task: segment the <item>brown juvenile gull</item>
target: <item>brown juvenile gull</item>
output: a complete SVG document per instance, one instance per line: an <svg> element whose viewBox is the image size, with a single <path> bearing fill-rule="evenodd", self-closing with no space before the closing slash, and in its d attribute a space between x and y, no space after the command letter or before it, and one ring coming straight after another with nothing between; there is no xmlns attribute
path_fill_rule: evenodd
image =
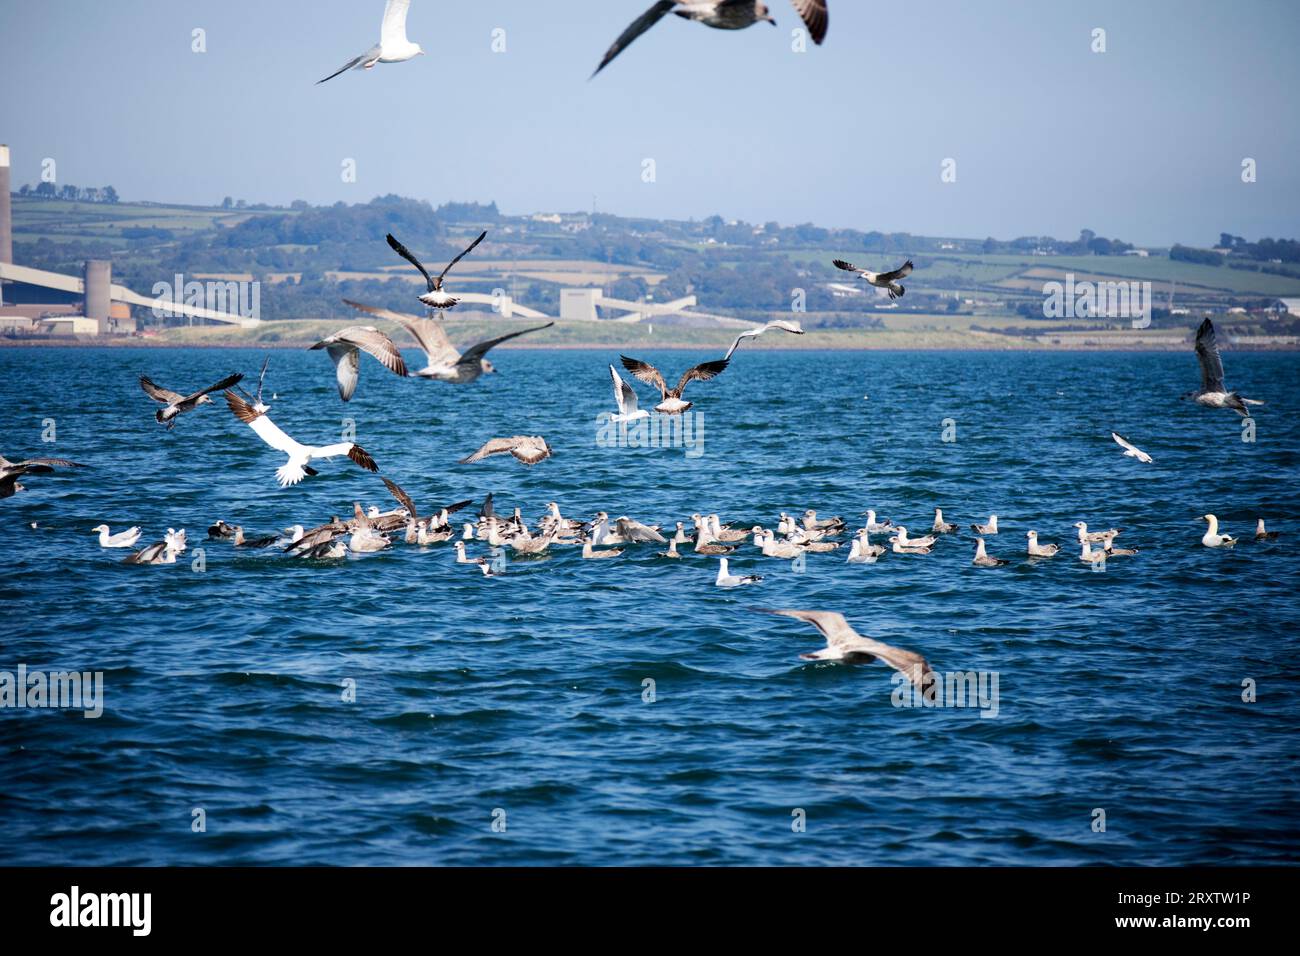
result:
<svg viewBox="0 0 1300 956"><path fill-rule="evenodd" d="M1201 389L1183 395L1183 399L1190 399L1203 406L1213 408L1231 408L1244 417L1250 415L1247 405L1264 405L1263 401L1244 398L1234 391L1225 390L1223 367L1212 321L1207 317L1198 329L1195 341L1195 348L1201 371Z"/></svg>
<svg viewBox="0 0 1300 956"><path fill-rule="evenodd" d="M869 663L878 659L906 676L915 687L924 691L934 676L927 661L922 655L861 636L852 628L841 614L834 612L755 608L762 612L790 617L813 625L827 640L827 648L799 655L803 660L830 660L848 663Z"/></svg>
<svg viewBox="0 0 1300 956"><path fill-rule="evenodd" d="M41 458L12 462L0 455L0 498L7 498L27 489L16 479L28 474L47 474L60 467L69 468L80 468L86 466L66 459L56 458Z"/></svg>
<svg viewBox="0 0 1300 956"><path fill-rule="evenodd" d="M635 40L670 13L717 29L740 30L759 22L766 22L777 25L767 6L757 0L660 0L639 17L623 32L609 49L592 75L594 77ZM791 0L806 25L814 42L819 45L825 40L829 20L826 0Z"/></svg>
<svg viewBox="0 0 1300 956"><path fill-rule="evenodd" d="M360 446L350 442L342 442L324 446L305 446L289 436L270 420L266 413L258 411L232 391L226 391L225 396L232 413L251 428L265 443L287 455L289 461L275 472L281 488L300 483L304 477L319 474L310 466L313 460L345 455L362 468L377 473L378 467L372 457Z"/></svg>
<svg viewBox="0 0 1300 956"><path fill-rule="evenodd" d="M1275 540L1279 538L1280 533L1276 531L1270 531L1266 529L1264 519L1258 517L1256 531L1254 536L1256 540Z"/></svg>
<svg viewBox="0 0 1300 956"><path fill-rule="evenodd" d="M140 375L139 382L141 387L150 398L166 407L155 412L156 421L161 424L166 424L169 430L174 427L175 419L181 414L192 410L203 404L212 404L209 393L228 389L240 382L244 377L242 373L232 375L215 384L186 396L157 385L146 376Z"/></svg>
<svg viewBox="0 0 1300 956"><path fill-rule="evenodd" d="M472 345L462 354L452 345L442 324L433 320L366 305L344 299L345 304L361 311L400 324L409 332L426 356L425 368L409 372L410 376L430 379L457 384L466 384L476 381L482 374L496 372L495 366L485 358L488 351L511 339L552 327L554 322L510 333Z"/></svg>
<svg viewBox="0 0 1300 956"><path fill-rule="evenodd" d="M625 356L620 356L623 366L635 377L641 381L659 388L663 400L655 407L655 411L669 415L679 415L692 407L692 403L683 401L681 396L686 386L693 380L707 381L714 378L725 370L729 363L726 359L703 363L692 368L685 372L674 389L669 389L660 371L648 363Z"/></svg>
<svg viewBox="0 0 1300 956"><path fill-rule="evenodd" d="M359 380L360 351L364 351L376 358L382 365L400 377L407 377L407 369L400 351L388 336L374 327L364 326L354 326L342 330L309 347L312 350L326 349L336 368L337 385L341 399L346 402L352 398Z"/></svg>
<svg viewBox="0 0 1300 956"><path fill-rule="evenodd" d="M431 276L423 265L406 247L391 234L387 234L387 242L397 253L417 268L426 280L428 291L417 298L430 309L448 309L457 305L459 300L444 291L443 282L448 272L486 237L488 232L484 231L466 248L453 259L436 278Z"/></svg>
<svg viewBox="0 0 1300 956"><path fill-rule="evenodd" d="M994 567L1003 566L1009 563L1007 560L997 558L987 554L983 538L977 538L977 546L975 556L972 563L981 567Z"/></svg>
<svg viewBox="0 0 1300 956"><path fill-rule="evenodd" d="M491 439L471 455L460 460L460 464L474 463L494 455L509 453L527 465L534 465L551 456L552 452L542 436L513 436L513 437Z"/></svg>
<svg viewBox="0 0 1300 956"><path fill-rule="evenodd" d="M855 273L861 278L874 287L886 289L891 300L901 297L905 294L905 288L896 281L907 276L913 271L913 262L909 259L898 270L882 273L874 273L868 270L861 269L850 263L836 258L833 263L838 269Z"/></svg>
<svg viewBox="0 0 1300 956"><path fill-rule="evenodd" d="M391 63L404 62L424 53L419 44L411 43L407 38L406 23L411 0L387 0L381 24L381 41L362 54L350 60L337 70L317 83L319 85L349 70L356 69L370 70L378 63Z"/></svg>

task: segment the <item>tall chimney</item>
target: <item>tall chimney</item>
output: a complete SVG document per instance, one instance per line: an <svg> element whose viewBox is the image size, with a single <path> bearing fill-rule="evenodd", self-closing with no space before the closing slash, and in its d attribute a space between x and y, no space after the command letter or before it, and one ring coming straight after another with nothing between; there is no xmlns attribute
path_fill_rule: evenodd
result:
<svg viewBox="0 0 1300 956"><path fill-rule="evenodd" d="M8 145L0 145L0 262L13 263L12 242L10 159ZM0 282L0 305L3 305L3 282Z"/></svg>
<svg viewBox="0 0 1300 956"><path fill-rule="evenodd" d="M84 310L86 317L96 319L98 324L98 335L106 335L111 306L111 283L112 263L107 260L86 260L84 278L85 296Z"/></svg>

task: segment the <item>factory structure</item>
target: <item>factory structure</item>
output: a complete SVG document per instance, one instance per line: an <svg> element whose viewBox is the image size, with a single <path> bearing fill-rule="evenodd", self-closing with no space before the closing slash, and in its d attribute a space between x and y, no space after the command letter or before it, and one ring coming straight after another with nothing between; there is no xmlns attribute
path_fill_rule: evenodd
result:
<svg viewBox="0 0 1300 956"><path fill-rule="evenodd" d="M0 336L19 337L132 335L139 329L131 307L148 309L151 313L253 327L261 320L250 315L234 312L210 308L176 294L169 299L141 295L113 282L112 261L101 259L85 260L80 275L68 275L24 266L14 262L11 196L11 160L9 148L0 144ZM573 321L611 321L629 323L660 321L721 326L745 326L742 320L690 310L698 304L693 294L671 302L631 301L606 296L599 287L561 289L559 319ZM499 293L489 294L462 293L459 298L468 303L489 305L505 318L551 319L538 310L528 308ZM225 305L226 298L205 304Z"/></svg>
<svg viewBox="0 0 1300 956"><path fill-rule="evenodd" d="M112 282L112 261L97 259L85 260L81 275L66 275L27 267L14 263L11 191L11 156L8 146L0 145L0 335L62 335L95 336L132 334L137 328L131 312L132 306L154 309L158 301ZM168 304L169 314L248 326L259 321L226 312L177 303Z"/></svg>

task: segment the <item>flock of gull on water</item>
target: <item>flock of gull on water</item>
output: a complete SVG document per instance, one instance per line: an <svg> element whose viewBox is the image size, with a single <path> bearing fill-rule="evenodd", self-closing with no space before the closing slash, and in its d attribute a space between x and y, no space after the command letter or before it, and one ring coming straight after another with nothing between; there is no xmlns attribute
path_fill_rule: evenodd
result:
<svg viewBox="0 0 1300 956"><path fill-rule="evenodd" d="M397 538L418 549L451 542L457 564L473 566L487 578L501 577L507 552L524 559L542 558L552 548L579 547L584 560L611 560L640 545L662 546L656 556L671 560L693 555L718 560L715 586L729 589L759 584L761 575L734 573L729 562L747 543L763 557L792 561L841 549L848 535L847 564L873 564L889 553L913 557L931 554L942 539L960 532L937 508L927 533L914 538L906 526L865 511L863 526L852 531L842 517L822 518L811 508L796 517L781 512L773 528L725 525L718 514L694 514L671 529L602 511L584 521L563 515L556 501L531 529L517 506L509 517L496 514L490 493L470 521L455 517L474 504L467 500L422 509L402 488L385 476L382 480L398 506L387 511L354 503L352 516L308 528L298 523L275 535L248 538L243 527L218 520L208 530L209 539L229 541L234 549L272 549L306 560L335 560L389 549ZM465 385L495 371L486 353L505 341L550 327L552 322L474 344L462 351L453 346L441 322L344 300L352 309L404 328L425 354L425 367L410 371L393 339L375 326L349 326L310 347L327 353L334 365L340 399L350 401L358 386L363 351L396 376ZM280 487L290 487L318 473L313 463L343 456L372 473L380 470L371 455L353 441L316 445L299 442L273 423L263 397L264 361L255 395L241 389L242 374L233 374L205 388L184 395L140 376L140 387L157 404L156 421L171 430L180 416L213 402L211 395L221 391L232 414L287 460L275 471ZM787 609L768 611L810 623L823 635L827 647L801 656L808 660L883 661L924 690L933 676L923 656L859 635L838 612ZM718 29L739 30L761 22L776 23L767 6L755 0L660 0L626 29L597 66L598 74L633 41L669 14ZM776 320L740 333L723 358L686 369L673 388L659 368L623 355L621 365L633 378L658 390L657 414L680 415L693 406L682 395L691 382L707 382L726 371L740 343L770 331L804 334L797 321ZM1207 317L1198 330L1194 344L1201 371L1201 388L1182 396L1208 408L1230 408L1245 416L1256 401L1227 390L1213 326ZM330 75L413 59L424 51L405 36L410 0L387 0L378 44ZM387 245L420 272L428 289L417 297L432 317L455 307L459 300L444 288L448 273L487 237L484 231L435 277L408 248L390 233ZM460 460L465 465L505 453L532 467L553 455L543 436L494 437ZM1079 560L1095 568L1138 550L1115 546L1120 529L1092 530L1081 520L1075 524ZM85 466L63 458L37 458L16 462L0 457L0 499L25 490L18 478ZM174 564L187 547L186 530L169 529L163 539L131 553L125 562L135 565ZM896 299L906 293L900 282L914 271L912 262L879 274L836 258L832 264ZM624 425L648 417L631 385L610 365L615 405L610 421ZM975 537L974 566L1001 567L1010 562L989 553L987 540L1000 534L997 514L969 527ZM821 45L828 28L827 0L791 0L814 41ZM104 549L136 549L142 534L137 526L115 533L104 523L92 529ZM1205 514L1204 547L1233 547L1237 539L1221 531L1216 515ZM1054 558L1063 546L1040 541L1036 530L1028 530L1026 555L1033 562ZM1123 436L1110 433L1125 455L1148 465L1153 458ZM1278 537L1259 518L1254 538L1263 542ZM490 555L469 553L486 545Z"/></svg>

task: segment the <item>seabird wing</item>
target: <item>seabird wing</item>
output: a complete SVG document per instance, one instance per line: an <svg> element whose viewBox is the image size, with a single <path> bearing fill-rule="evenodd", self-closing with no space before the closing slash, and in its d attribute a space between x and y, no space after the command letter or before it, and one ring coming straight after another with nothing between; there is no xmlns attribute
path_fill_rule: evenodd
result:
<svg viewBox="0 0 1300 956"><path fill-rule="evenodd" d="M400 377L407 377L407 369L400 351L392 340L384 332L372 327L352 327L338 334L339 340L347 342L375 358L387 369Z"/></svg>
<svg viewBox="0 0 1300 956"><path fill-rule="evenodd" d="M706 381L714 378L725 370L729 363L727 359L723 359L700 364L686 371L682 376L675 391L679 397L688 383L695 380Z"/></svg>
<svg viewBox="0 0 1300 956"><path fill-rule="evenodd" d="M893 282L909 275L913 270L913 262L909 259L899 269L878 275L878 281L884 283Z"/></svg>
<svg viewBox="0 0 1300 956"><path fill-rule="evenodd" d="M417 258L399 241L391 233L386 236L388 244L401 256L417 268L426 280L428 291L434 291L436 287L435 281Z"/></svg>
<svg viewBox="0 0 1300 956"><path fill-rule="evenodd" d="M327 346L327 351L336 368L337 387L341 398L344 402L350 401L359 382L359 349L351 344L343 343L335 343Z"/></svg>
<svg viewBox="0 0 1300 956"><path fill-rule="evenodd" d="M474 463L492 455L511 452L517 439L509 438L498 438L490 440L469 456L460 460L461 464Z"/></svg>
<svg viewBox="0 0 1300 956"><path fill-rule="evenodd" d="M258 412L248 403L231 391L225 391L225 397L234 416L249 426L269 446L292 457L306 451L306 447L289 436L273 423L265 413Z"/></svg>
<svg viewBox="0 0 1300 956"><path fill-rule="evenodd" d="M210 386L185 397L184 402L191 403L204 396L212 392L219 391L223 391L232 387L244 379L243 373L236 373Z"/></svg>
<svg viewBox="0 0 1300 956"><path fill-rule="evenodd" d="M615 401L621 416L633 414L638 410L639 402L635 390L619 376L614 366L610 364L609 368L612 379Z"/></svg>
<svg viewBox="0 0 1300 956"><path fill-rule="evenodd" d="M147 376L141 375L139 379L140 386L153 400L166 405L176 404L184 400L185 396L170 390L156 385Z"/></svg>
<svg viewBox="0 0 1300 956"><path fill-rule="evenodd" d="M456 364L473 363L481 360L486 353L496 346L513 338L552 327L554 322L545 325L522 330L511 333L473 345L457 360Z"/></svg>
<svg viewBox="0 0 1300 956"><path fill-rule="evenodd" d="M1200 365L1203 392L1224 392L1224 373L1214 328L1211 320L1207 317L1198 329L1195 342L1195 349Z"/></svg>
<svg viewBox="0 0 1300 956"><path fill-rule="evenodd" d="M861 271L853 264L841 259L833 259L833 265L840 270L857 273Z"/></svg>
<svg viewBox="0 0 1300 956"><path fill-rule="evenodd" d="M928 663L922 655L886 644L857 634L842 615L836 612L761 609L771 613L787 616L812 624L826 638L828 646L844 653L864 654L880 659L908 677L909 681L919 689L924 690L931 671Z"/></svg>
<svg viewBox="0 0 1300 956"><path fill-rule="evenodd" d="M792 0L793 5L807 27L812 38L817 45L822 44L827 33L829 20L827 5L827 0Z"/></svg>
<svg viewBox="0 0 1300 956"><path fill-rule="evenodd" d="M344 455L361 467L373 473L378 473L378 466L370 455L360 446L350 442L342 442L326 446L315 447L308 449L312 459L326 459Z"/></svg>
<svg viewBox="0 0 1300 956"><path fill-rule="evenodd" d="M317 81L316 85L319 85L365 63L378 57L382 51L381 46L376 45L361 55L354 58L331 74L321 80Z"/></svg>
<svg viewBox="0 0 1300 956"><path fill-rule="evenodd" d="M381 26L381 46L388 46L392 45L403 46L408 43L406 28L406 23L410 4L410 0L387 0Z"/></svg>
<svg viewBox="0 0 1300 956"><path fill-rule="evenodd" d="M376 307L367 306L344 298L344 303L363 312L400 324L415 340L426 356L427 363L431 366L453 365L461 358L460 354L451 343L441 323L425 318Z"/></svg>
<svg viewBox="0 0 1300 956"><path fill-rule="evenodd" d="M759 327L753 329L747 330L739 334L724 357L724 361L729 361L731 357L744 339L756 337L764 332L766 327Z"/></svg>
<svg viewBox="0 0 1300 956"><path fill-rule="evenodd" d="M658 369L648 363L625 356L620 356L621 362L626 370L630 372L634 377L643 382L659 388L663 397L667 398L667 388L665 380Z"/></svg>
<svg viewBox="0 0 1300 956"><path fill-rule="evenodd" d="M514 457L525 464L534 465L551 456L551 452L548 445L543 441L539 444L531 440L524 440L514 439L515 444L510 450Z"/></svg>
<svg viewBox="0 0 1300 956"><path fill-rule="evenodd" d="M484 230L472 243L459 254L447 265L439 276L437 282L440 286L442 281L452 268L481 243L488 233Z"/></svg>
<svg viewBox="0 0 1300 956"><path fill-rule="evenodd" d="M413 501L405 491L399 486L384 476L382 480L389 491L393 496L408 512L412 520L418 520L418 515L416 507Z"/></svg>
<svg viewBox="0 0 1300 956"><path fill-rule="evenodd" d="M593 78L637 38L653 26L677 5L676 0L661 0L631 23L608 50L592 75Z"/></svg>
<svg viewBox="0 0 1300 956"><path fill-rule="evenodd" d="M47 473L58 467L82 468L87 466L70 460L59 458L36 458L15 463L12 467L24 469L27 473Z"/></svg>
<svg viewBox="0 0 1300 956"><path fill-rule="evenodd" d="M1148 454L1139 449L1126 439L1121 436L1112 430L1111 435L1115 442L1127 451L1132 453L1141 460L1145 462L1150 462L1151 458Z"/></svg>

